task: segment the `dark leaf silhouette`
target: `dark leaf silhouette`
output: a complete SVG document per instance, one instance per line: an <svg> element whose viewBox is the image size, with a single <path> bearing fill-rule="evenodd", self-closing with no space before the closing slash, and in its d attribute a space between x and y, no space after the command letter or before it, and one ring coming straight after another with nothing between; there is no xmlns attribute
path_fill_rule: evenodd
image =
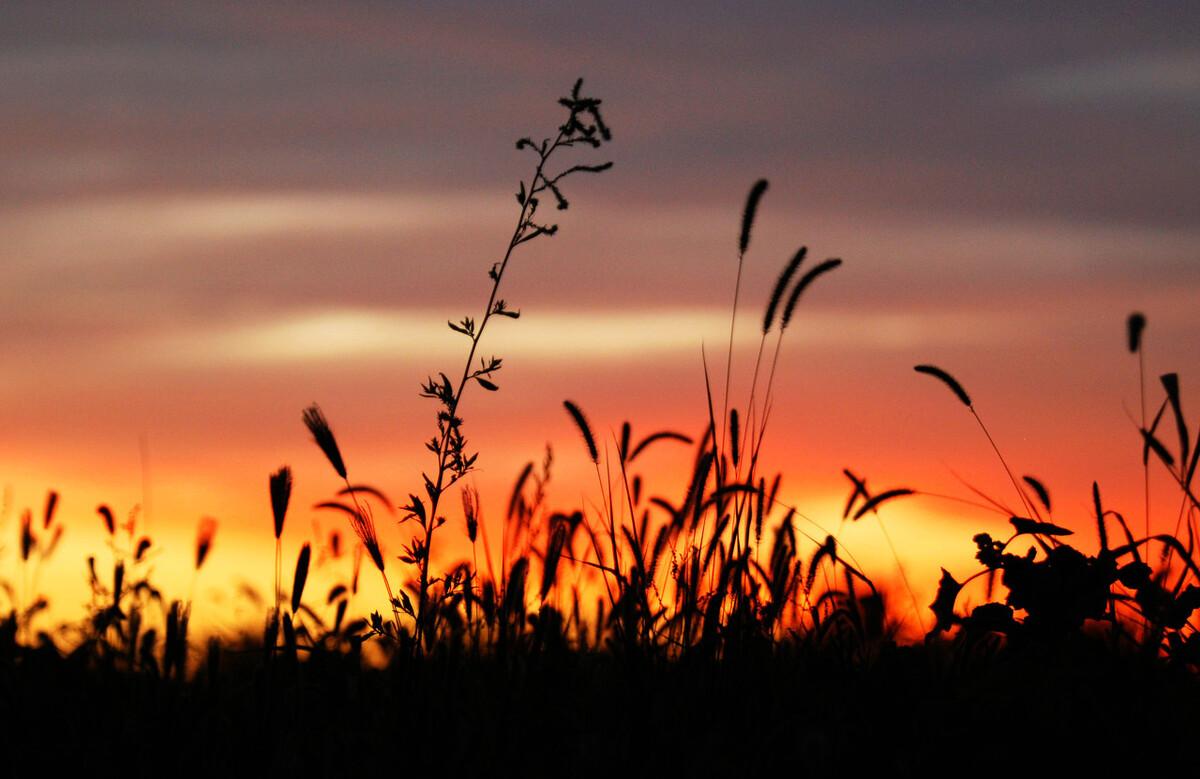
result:
<svg viewBox="0 0 1200 779"><path fill-rule="evenodd" d="M669 431L661 431L650 435L643 439L634 447L628 459L632 462L651 445L659 441L674 440L689 445L693 443L693 439L689 436L677 432Z"/></svg>
<svg viewBox="0 0 1200 779"><path fill-rule="evenodd" d="M843 473L852 483L854 487L845 505L842 517L843 521L848 518L856 503L859 498L867 499L870 497L867 491L865 480L861 479L848 469L843 469Z"/></svg>
<svg viewBox="0 0 1200 779"><path fill-rule="evenodd" d="M1175 462L1175 458L1161 441L1149 430L1141 430L1144 442L1147 451L1153 451L1168 468L1174 466Z"/></svg>
<svg viewBox="0 0 1200 779"><path fill-rule="evenodd" d="M914 494L914 490L907 488L895 488L876 494L865 501L853 515L852 520L856 521L869 512L876 510L881 504L896 498Z"/></svg>
<svg viewBox="0 0 1200 779"><path fill-rule="evenodd" d="M374 486L367 484L354 484L342 488L336 493L339 497L361 495L366 495L374 498L379 504L387 509L390 513L394 513L395 504L382 490Z"/></svg>
<svg viewBox="0 0 1200 779"><path fill-rule="evenodd" d="M1027 518L1017 517L1011 517L1010 521L1018 535L1029 534L1056 536L1072 535L1074 531L1051 523L1038 521Z"/></svg>
<svg viewBox="0 0 1200 779"><path fill-rule="evenodd" d="M957 617L954 610L955 603L962 586L946 569L942 567L940 580L935 600L930 606L937 620L932 632L943 632L952 628L957 621Z"/></svg>
<svg viewBox="0 0 1200 779"><path fill-rule="evenodd" d="M1161 376L1161 382L1166 392L1168 401L1173 413L1180 443L1179 454L1179 462L1186 463L1189 458L1190 437L1182 406L1180 391L1180 385L1178 375L1174 373L1169 373Z"/></svg>

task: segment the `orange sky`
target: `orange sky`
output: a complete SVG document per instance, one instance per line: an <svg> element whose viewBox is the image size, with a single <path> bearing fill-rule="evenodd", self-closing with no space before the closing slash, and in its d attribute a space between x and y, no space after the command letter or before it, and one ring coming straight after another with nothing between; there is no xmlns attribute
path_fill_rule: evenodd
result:
<svg viewBox="0 0 1200 779"><path fill-rule="evenodd" d="M970 416L912 364L939 363L965 383L1013 467L1050 485L1060 524L1089 529L1090 481L1098 479L1111 506L1141 517L1136 362L1124 350L1124 317L1134 309L1147 313L1148 375L1179 370L1187 401L1200 359L1200 227L1196 97L1200 84L1195 13L1165 3L1132 19L1095 11L1080 25L1068 3L1023 18L944 7L939 12L847 14L832 6L753 9L737 16L704 3L683 23L658 10L630 9L638 24L520 11L313 5L285 16L217 4L153 12L136 2L59 17L35 3L16 3L3 30L0 137L10 152L0 164L0 483L10 487L13 509L40 508L47 488L60 489L67 537L40 581L61 607L84 598L83 556L102 547L98 502L123 512L146 500L151 533L163 543L155 573L171 594L187 593L196 521L209 514L222 522L198 591L212 622L226 625L235 581L269 591L272 549L266 475L285 462L297 472L286 558L311 536L314 504L339 486L300 424L300 409L318 400L334 425L353 475L400 498L418 488L435 409L416 392L428 372L461 370L462 342L441 323L478 312L488 294L486 273L517 217L511 192L527 167L511 143L560 119L552 100L582 73L614 129L609 174L573 181L560 235L519 254L501 292L524 315L489 332L482 349L504 357L500 393L469 393L462 410L480 456L476 482L494 519L520 466L553 445L552 508L570 509L597 500L589 465L560 401L576 400L606 437L628 418L638 433L669 427L697 435L707 419L699 348L723 365L741 200L756 177L770 178L747 261L733 403L744 402L763 302L777 273L799 244L846 263L807 294L785 345L765 457L768 470L784 472L784 498L825 528L837 528L848 465L880 488L898 486L969 496L953 473L1006 500L1011 489ZM922 603L930 599L942 563L961 575L973 571L971 537L996 519L953 503L914 497L883 512ZM650 494L681 494L692 452L666 446L647 461ZM843 540L882 582L894 569L876 526L864 523ZM1 528L0 578L15 578L13 511ZM1160 501L1159 527L1173 525L1175 505ZM148 441L148 492L144 494L140 439ZM383 537L397 550L402 533L386 526Z"/></svg>

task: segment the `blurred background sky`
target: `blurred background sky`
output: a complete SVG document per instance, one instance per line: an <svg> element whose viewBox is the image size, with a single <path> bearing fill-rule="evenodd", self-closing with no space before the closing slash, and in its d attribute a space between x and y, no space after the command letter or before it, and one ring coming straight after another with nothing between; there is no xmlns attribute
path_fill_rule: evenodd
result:
<svg viewBox="0 0 1200 779"><path fill-rule="evenodd" d="M700 348L723 366L741 205L755 178L770 179L747 260L733 403L747 392L762 304L779 269L802 243L813 258L844 257L845 266L811 290L785 343L767 448L767 467L784 470L784 496L830 530L838 524L848 465L880 487L906 485L969 496L954 474L1009 501L1005 479L973 421L943 388L910 370L915 362L939 363L966 384L1013 466L1050 484L1060 523L1086 528L1093 477L1130 517L1142 512L1136 361L1123 348L1126 315L1146 312L1149 375L1178 369L1188 399L1200 362L1200 13L1194 3L683 3L7 2L0 9L0 475L14 509L40 505L47 488L61 489L68 533L51 579L61 588L83 588L82 555L102 538L95 504L108 501L120 515L144 501L151 529L163 543L162 574L184 583L198 517L221 519L211 564L270 590L268 473L285 462L296 468L297 490L288 538L293 546L314 532L310 505L338 487L300 423L300 409L319 400L337 431L353 475L400 496L418 489L435 408L416 394L429 372L461 370L464 342L444 328L445 319L478 314L518 210L512 194L530 166L514 139L551 134L562 116L555 101L581 75L586 93L602 98L614 142L588 159L616 162L606 175L571 179L559 236L521 250L501 291L523 318L499 323L482 348L506 358L498 394L476 392L463 403L469 437L481 453L476 480L494 519L520 466L554 445L553 505L562 509L599 500L561 400L578 401L598 430L675 428L699 434L706 418ZM933 592L939 563L973 571L971 535L1004 521L951 503L913 498L885 512L920 593ZM681 495L691 453L666 447L648 461L652 491ZM882 543L875 527L846 536L860 559ZM10 514L0 568L12 565L16 525ZM1163 500L1159 524L1173 526L1177 504Z"/></svg>

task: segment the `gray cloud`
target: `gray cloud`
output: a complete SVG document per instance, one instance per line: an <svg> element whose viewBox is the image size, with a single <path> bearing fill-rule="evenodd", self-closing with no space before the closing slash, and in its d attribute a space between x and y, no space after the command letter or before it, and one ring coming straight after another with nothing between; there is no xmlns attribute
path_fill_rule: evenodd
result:
<svg viewBox="0 0 1200 779"><path fill-rule="evenodd" d="M615 132L613 172L580 187L561 236L523 256L511 283L522 304L587 308L712 305L724 302L739 202L751 180L766 174L773 182L756 239L751 294L763 295L775 270L800 242L849 261L829 305L935 309L948 299L998 302L1056 300L1068 291L1097 299L1199 286L1196 236L1200 233L1197 11L1186 3L1157 3L1136 11L1093 3L1048 3L972 8L956 3L565 4L308 2L299 4L15 3L6 5L0 40L0 137L9 152L0 161L0 319L7 348L42 354L55 343L267 312L281 315L324 307L393 311L419 303L456 309L470 299L506 230L511 193L526 164L511 141L558 120L554 99L580 73L606 102Z"/></svg>
<svg viewBox="0 0 1200 779"><path fill-rule="evenodd" d="M1062 65L1026 75L1018 83L1018 88L1030 96L1046 102L1097 104L1105 105L1178 103L1193 110L1200 101L1200 49L1191 51L1160 52L1149 55Z"/></svg>

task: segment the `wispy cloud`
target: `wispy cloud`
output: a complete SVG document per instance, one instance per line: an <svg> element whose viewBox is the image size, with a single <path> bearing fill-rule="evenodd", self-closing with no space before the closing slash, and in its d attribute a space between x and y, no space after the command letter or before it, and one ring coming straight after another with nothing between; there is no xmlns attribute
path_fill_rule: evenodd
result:
<svg viewBox="0 0 1200 779"><path fill-rule="evenodd" d="M230 365L321 364L353 365L362 360L451 358L460 352L464 337L450 331L437 311L423 310L400 313L345 309L317 311L139 338L118 347L122 353L167 368L216 368ZM669 308L634 311L542 311L522 317L518 322L499 321L489 330L485 350L510 355L515 359L578 366L598 362L632 364L672 357L685 360L697 359L703 343L712 351L726 348L729 324L729 311L713 308ZM883 312L825 311L799 314L788 339L807 348L849 348L869 351L944 346L982 346L1012 342L1039 329L1029 316L1022 317L1023 330L1014 330L1011 315L1003 312ZM739 350L757 346L760 337L759 320L752 315L740 318L735 342ZM1044 312L1042 324L1054 319L1054 312ZM775 334L768 341L774 348Z"/></svg>
<svg viewBox="0 0 1200 779"><path fill-rule="evenodd" d="M1172 52L1158 52L1064 64L1024 74L1015 81L1015 88L1018 93L1038 100L1069 104L1085 103L1122 104L1141 104L1159 102L1175 102L1195 106L1200 103L1200 49Z"/></svg>
<svg viewBox="0 0 1200 779"><path fill-rule="evenodd" d="M482 226L511 215L494 194L380 194L340 191L289 191L277 192L233 191L192 193L183 192L85 198L0 210L0 227L9 239L3 251L16 264L39 264L53 257L60 266L101 265L139 261L150 255L170 263L170 252L185 247L227 248L252 239L338 234L403 233L460 225L465 213Z"/></svg>
<svg viewBox="0 0 1200 779"><path fill-rule="evenodd" d="M460 352L465 336L451 332L437 311L421 310L395 314L364 310L323 310L197 331L187 331L143 340L144 355L168 365L198 367L226 364L322 363L353 362L361 359L450 357ZM706 332L715 338L729 325L727 315L701 309L615 313L550 311L524 316L516 323L503 319L490 326L485 349L520 355L521 359L568 362L655 359L666 353L684 351L698 353L701 338Z"/></svg>

